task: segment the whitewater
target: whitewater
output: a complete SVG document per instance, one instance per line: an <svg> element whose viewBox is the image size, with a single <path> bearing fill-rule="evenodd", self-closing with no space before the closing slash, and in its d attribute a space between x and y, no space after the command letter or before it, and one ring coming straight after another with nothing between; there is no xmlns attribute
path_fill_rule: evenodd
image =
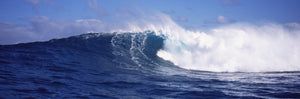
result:
<svg viewBox="0 0 300 99"><path fill-rule="evenodd" d="M255 25L248 23L237 23L204 30L188 30L183 28L177 24L168 16L164 14L157 14L145 20L140 20L125 22L124 26L112 28L111 30L105 30L106 33L68 34L57 37L49 34L48 38L44 37L43 40L52 39L47 41L34 42L6 45L0 45L0 98L6 99L19 98L133 98L244 98L300 98L300 61L300 48L299 44L300 38L300 25L296 23L280 24L270 23ZM82 19L78 22L85 22Z"/></svg>
<svg viewBox="0 0 300 99"><path fill-rule="evenodd" d="M163 58L163 59L172 61L174 64L186 69L201 70L205 71L228 72L256 72L279 71L300 71L299 61L300 57L300 49L299 42L300 38L299 33L300 33L299 29L294 30L286 29L289 27L285 26L276 24L271 24L260 26L255 26L247 24L235 24L230 26L222 27L210 30L208 33L202 32L181 31L175 34L165 34L168 35L163 49L159 51L157 55Z"/></svg>
<svg viewBox="0 0 300 99"><path fill-rule="evenodd" d="M161 36L165 38L164 47L158 51L157 55L162 58L169 61L182 68L196 70L220 72L253 72L288 71L300 71L300 47L298 42L300 42L300 25L297 23L279 24L271 23L267 23L260 25L253 25L249 23L237 23L225 26L222 26L205 31L197 30L193 31L184 29L177 24L167 15L159 13L155 20L147 19L152 21L131 22L127 25L129 30L122 30L121 33L125 31L133 33L147 31L147 30L154 31L156 35Z"/></svg>

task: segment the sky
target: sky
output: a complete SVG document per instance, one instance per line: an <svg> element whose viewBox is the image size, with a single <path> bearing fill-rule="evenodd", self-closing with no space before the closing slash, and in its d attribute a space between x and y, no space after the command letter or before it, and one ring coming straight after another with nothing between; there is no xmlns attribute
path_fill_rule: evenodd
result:
<svg viewBox="0 0 300 99"><path fill-rule="evenodd" d="M48 40L52 38L66 37L87 32L105 32L114 29L124 28L125 26L119 24L131 21L146 19L150 22L157 17L157 13L161 13L171 18L177 24L186 29L194 30L215 27L222 25L244 22L255 24L268 23L277 23L281 24L290 23L300 23L300 15L299 11L300 7L300 0L0 0L0 44L13 44L25 42ZM147 22L142 23L147 25Z"/></svg>

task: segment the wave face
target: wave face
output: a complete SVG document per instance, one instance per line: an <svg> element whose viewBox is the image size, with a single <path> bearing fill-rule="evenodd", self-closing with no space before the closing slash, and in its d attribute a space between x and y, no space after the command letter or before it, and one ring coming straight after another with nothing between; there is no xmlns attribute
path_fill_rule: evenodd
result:
<svg viewBox="0 0 300 99"><path fill-rule="evenodd" d="M295 46L294 39L287 35L280 36L274 35L268 39L264 38L271 36L268 34L261 34L266 36L256 37L257 34L246 34L245 32L237 30L229 30L222 34L216 30L213 34L201 33L197 34L187 31L180 31L185 35L179 35L175 33L171 35L167 32L153 32L149 31L136 33L96 33L86 34L60 39L55 39L45 42L38 42L0 46L0 88L1 98L108 98L197 98L201 97L208 98L294 98L300 98L300 93L299 72L296 71L298 62L292 59L297 59L299 54L298 46ZM241 71L256 71L258 67L258 71L268 69L272 71L290 70L294 72L257 72L249 73ZM260 60L271 68L259 67L264 65L255 62ZM239 71L237 72L207 72L205 71ZM278 49L277 45L283 47L291 47L289 48ZM252 44L259 41L262 44L256 45ZM295 67L291 67L287 64L295 65ZM265 48L273 48L271 51ZM263 56L271 59L263 59ZM287 66L287 69L280 67ZM233 54L228 50L233 50ZM195 71L188 69L201 70ZM293 54L293 57L288 57Z"/></svg>

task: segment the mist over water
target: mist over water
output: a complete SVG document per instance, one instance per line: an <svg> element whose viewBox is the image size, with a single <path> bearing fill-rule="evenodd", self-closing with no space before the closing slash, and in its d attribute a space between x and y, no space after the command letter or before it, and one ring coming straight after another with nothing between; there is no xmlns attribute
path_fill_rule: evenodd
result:
<svg viewBox="0 0 300 99"><path fill-rule="evenodd" d="M192 32L187 30L182 32L172 32L178 34L173 34L173 35L165 41L164 49L160 50L157 55L163 58L163 59L172 61L176 65L183 68L188 69L208 71L227 72L257 72L280 71L300 71L300 47L298 42L300 42L300 35L299 27L292 28L286 24L267 24L259 26L248 24L237 23L227 26L220 27L212 29L207 32ZM178 35L176 37L172 36L174 35Z"/></svg>
<svg viewBox="0 0 300 99"><path fill-rule="evenodd" d="M149 30L154 31L157 35L165 38L163 50L158 51L157 55L162 58L170 61L181 68L206 71L225 72L259 72L282 71L300 71L300 43L300 25L297 23L280 24L276 23L268 23L257 25L249 23L235 23L205 30L188 30L183 28L176 23L167 15L161 13L157 13L157 19L151 19L152 21L133 22L129 27L130 32L136 32Z"/></svg>

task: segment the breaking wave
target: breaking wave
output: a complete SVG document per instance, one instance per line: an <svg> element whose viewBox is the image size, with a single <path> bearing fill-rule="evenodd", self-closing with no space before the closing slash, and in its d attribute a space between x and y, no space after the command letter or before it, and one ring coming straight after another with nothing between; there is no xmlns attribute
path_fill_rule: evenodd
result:
<svg viewBox="0 0 300 99"><path fill-rule="evenodd" d="M215 29L210 30L207 32L199 32L185 31L175 32L175 34L167 35L168 39L165 40L163 49L159 50L157 55L161 57L166 60L172 61L176 65L183 68L188 69L209 71L226 72L257 72L280 71L296 71L300 70L300 47L298 42L300 42L300 33L299 29L295 29L290 27L286 25L274 24L269 24L260 26L256 26L248 24L241 24L241 23L224 27L220 27Z"/></svg>
<svg viewBox="0 0 300 99"><path fill-rule="evenodd" d="M104 53L112 53L113 56L118 58L105 59L117 61L121 64L138 64L140 67L146 64L161 65L162 59L172 62L176 66L186 69L205 71L224 72L257 72L280 71L300 71L300 26L298 23L282 24L275 24L253 25L245 23L238 23L211 29L207 29L206 31L196 30L186 30L177 24L168 16L164 14L158 14L151 17L146 17L148 21L140 20L129 22L125 22L123 28L108 30L112 33L102 33L84 35L69 38L61 39L62 41L66 40L68 43L55 42L58 44L56 45L70 44L73 46L83 46L75 44L86 43L88 49L97 50L94 46L109 46L115 51L109 52L100 52L103 50L111 50L104 47L99 47L102 49L97 53L102 53L100 56ZM100 41L108 39L110 42L105 44L99 43L90 40L82 41L83 37L87 39L91 37ZM109 34L110 38L101 36ZM80 38L81 42L77 42ZM123 61L130 59L131 61ZM159 62L155 59L161 60ZM55 41L54 39L49 42Z"/></svg>

